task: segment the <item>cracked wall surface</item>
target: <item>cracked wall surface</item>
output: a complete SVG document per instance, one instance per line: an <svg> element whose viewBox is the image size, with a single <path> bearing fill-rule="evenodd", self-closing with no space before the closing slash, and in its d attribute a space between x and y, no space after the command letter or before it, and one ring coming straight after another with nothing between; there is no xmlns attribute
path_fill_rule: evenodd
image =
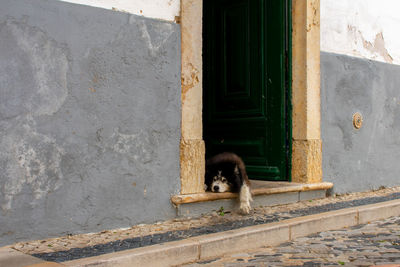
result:
<svg viewBox="0 0 400 267"><path fill-rule="evenodd" d="M180 192L180 178L179 157L181 108L180 45L180 26L174 23L145 18L135 15L56 1L5 0L0 11L0 226L0 246L17 241L121 227L175 217L175 211L170 202L170 196Z"/></svg>

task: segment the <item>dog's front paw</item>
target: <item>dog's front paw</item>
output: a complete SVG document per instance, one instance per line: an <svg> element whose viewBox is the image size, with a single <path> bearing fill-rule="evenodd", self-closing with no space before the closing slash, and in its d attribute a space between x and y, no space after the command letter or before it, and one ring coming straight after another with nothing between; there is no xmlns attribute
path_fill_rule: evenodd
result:
<svg viewBox="0 0 400 267"><path fill-rule="evenodd" d="M250 203L249 202L245 203L247 202L241 202L240 204L240 208L239 208L241 213L244 214L249 214L249 213L251 209Z"/></svg>

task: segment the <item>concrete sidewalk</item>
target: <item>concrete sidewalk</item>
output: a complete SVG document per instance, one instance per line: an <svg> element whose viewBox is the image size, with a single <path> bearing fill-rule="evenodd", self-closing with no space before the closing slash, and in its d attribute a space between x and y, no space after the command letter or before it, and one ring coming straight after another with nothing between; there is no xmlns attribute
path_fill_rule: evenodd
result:
<svg viewBox="0 0 400 267"><path fill-rule="evenodd" d="M2 248L0 254L0 266L18 267L23 266L88 266L168 266L179 265L214 258L229 253L267 246L273 246L312 234L324 231L340 229L400 215L400 199L395 200L337 210L289 219L276 222L241 228L212 234L193 237L182 240L133 249L70 261L63 262L59 264L43 261L15 250L9 247Z"/></svg>

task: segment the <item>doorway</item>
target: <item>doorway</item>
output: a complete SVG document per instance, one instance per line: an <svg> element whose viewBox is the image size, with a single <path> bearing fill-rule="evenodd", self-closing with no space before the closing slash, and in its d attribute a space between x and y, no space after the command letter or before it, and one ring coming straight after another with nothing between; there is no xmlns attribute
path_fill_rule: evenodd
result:
<svg viewBox="0 0 400 267"><path fill-rule="evenodd" d="M250 179L282 181L290 181L291 143L291 123L289 76L289 50L288 17L290 13L286 1L262 0L203 0L203 130L206 149L206 157L225 151L233 152L241 156L245 163Z"/></svg>

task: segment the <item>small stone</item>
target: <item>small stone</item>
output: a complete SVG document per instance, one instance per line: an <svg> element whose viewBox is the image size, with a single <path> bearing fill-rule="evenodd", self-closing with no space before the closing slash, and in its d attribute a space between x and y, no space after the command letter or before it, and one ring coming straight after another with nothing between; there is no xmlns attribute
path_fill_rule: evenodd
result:
<svg viewBox="0 0 400 267"><path fill-rule="evenodd" d="M328 253L332 251L332 249L331 249L326 246L322 244L317 244L309 246L310 251L316 253Z"/></svg>

